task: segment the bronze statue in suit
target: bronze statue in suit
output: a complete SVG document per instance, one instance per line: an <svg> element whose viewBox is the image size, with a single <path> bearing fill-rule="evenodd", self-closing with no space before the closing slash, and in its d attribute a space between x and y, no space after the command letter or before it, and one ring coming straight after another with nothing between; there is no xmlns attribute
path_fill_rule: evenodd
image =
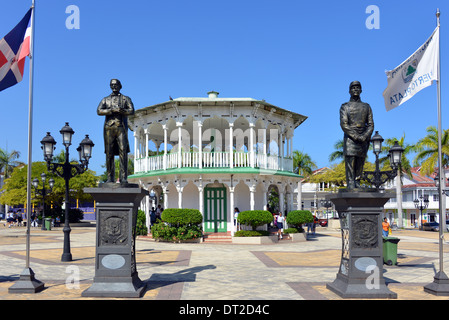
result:
<svg viewBox="0 0 449 320"><path fill-rule="evenodd" d="M134 114L134 107L130 98L120 93L122 86L119 80L113 78L110 82L110 86L112 93L108 96L102 99L97 109L97 114L101 116L105 116L104 129L104 136L105 152L106 156L107 182L115 183L115 165L114 156L118 154L120 162L119 180L121 184L127 184L128 164L128 153L130 150L128 140L128 129L127 116Z"/></svg>
<svg viewBox="0 0 449 320"><path fill-rule="evenodd" d="M347 189L352 189L360 187L359 183L366 157L374 127L372 110L370 105L361 101L360 96L362 89L360 82L354 81L350 83L349 92L351 96L350 101L343 104L340 109L340 124L344 134L344 144L343 151L344 151L346 175Z"/></svg>

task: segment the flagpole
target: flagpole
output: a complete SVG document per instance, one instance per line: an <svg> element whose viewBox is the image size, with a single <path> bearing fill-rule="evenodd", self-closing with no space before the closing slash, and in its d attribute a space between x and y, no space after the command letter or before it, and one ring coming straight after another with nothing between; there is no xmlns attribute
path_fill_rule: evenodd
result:
<svg viewBox="0 0 449 320"><path fill-rule="evenodd" d="M442 145L441 105L441 63L440 34L438 40L438 63L437 70L438 74L437 83L437 94L438 116L438 175L439 185L438 189L439 193L439 265L439 271L435 274L433 282L425 286L424 287L424 291L439 296L449 296L449 279L443 270L443 240L444 236L443 223L443 219L445 219L445 209L443 206L443 188L445 188L445 178L442 165ZM437 26L440 33L440 12L438 8L436 13L437 21Z"/></svg>
<svg viewBox="0 0 449 320"><path fill-rule="evenodd" d="M35 10L35 0L32 0L30 47L30 68L29 91L29 106L28 129L28 156L27 179L27 211L26 246L26 266L20 276L18 281L14 285L9 288L9 293L36 293L40 291L44 288L44 283L34 278L34 271L30 268L30 246L31 204L31 183L32 161L32 131L33 109L33 93L34 71L34 32Z"/></svg>

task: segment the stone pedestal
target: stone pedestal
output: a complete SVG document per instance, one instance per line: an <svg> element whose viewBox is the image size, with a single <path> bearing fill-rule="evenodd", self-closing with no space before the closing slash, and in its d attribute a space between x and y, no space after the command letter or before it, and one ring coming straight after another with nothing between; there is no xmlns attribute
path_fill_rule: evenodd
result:
<svg viewBox="0 0 449 320"><path fill-rule="evenodd" d="M94 283L89 288L82 292L82 297L101 297L138 298L144 295L146 285L139 279L136 266L135 245L137 211L140 201L148 192L134 184L127 187L121 187L117 184L109 184L99 188L85 188L85 192L91 194L96 202L96 254Z"/></svg>
<svg viewBox="0 0 449 320"><path fill-rule="evenodd" d="M342 253L340 267L334 282L327 284L327 288L344 298L397 298L397 294L388 289L383 278L383 245L381 227L382 212L384 204L395 194L387 192L363 191L349 191L343 190L337 194L326 197L333 202L339 215L342 237Z"/></svg>

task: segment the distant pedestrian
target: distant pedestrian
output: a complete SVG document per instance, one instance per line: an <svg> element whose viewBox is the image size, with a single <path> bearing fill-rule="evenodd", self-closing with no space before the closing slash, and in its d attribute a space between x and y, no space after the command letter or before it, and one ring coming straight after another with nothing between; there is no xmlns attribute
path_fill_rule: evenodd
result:
<svg viewBox="0 0 449 320"><path fill-rule="evenodd" d="M150 223L152 227L155 224L156 220L156 212L154 207L153 206L150 212Z"/></svg>
<svg viewBox="0 0 449 320"><path fill-rule="evenodd" d="M156 210L156 219L161 219L161 213L162 215L163 210L162 206L159 204Z"/></svg>
<svg viewBox="0 0 449 320"><path fill-rule="evenodd" d="M236 207L235 206L234 213L234 225L237 231L239 230L238 217L238 216L240 212L238 208Z"/></svg>
<svg viewBox="0 0 449 320"><path fill-rule="evenodd" d="M387 218L385 217L382 223L382 233L384 237L388 237L390 225L388 222Z"/></svg>
<svg viewBox="0 0 449 320"><path fill-rule="evenodd" d="M283 234L284 222L285 221L284 217L280 211L278 216L277 217L278 236L280 240L281 239L283 238L282 232Z"/></svg>

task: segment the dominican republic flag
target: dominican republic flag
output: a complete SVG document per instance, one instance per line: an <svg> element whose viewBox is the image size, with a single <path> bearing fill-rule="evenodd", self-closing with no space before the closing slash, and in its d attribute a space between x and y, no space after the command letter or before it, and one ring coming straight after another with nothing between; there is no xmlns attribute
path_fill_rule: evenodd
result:
<svg viewBox="0 0 449 320"><path fill-rule="evenodd" d="M4 38L0 40L0 91L1 91L14 85L21 81L23 76L24 70L25 59L30 53L31 31L31 17L32 9L30 9L16 27L7 34Z"/></svg>

